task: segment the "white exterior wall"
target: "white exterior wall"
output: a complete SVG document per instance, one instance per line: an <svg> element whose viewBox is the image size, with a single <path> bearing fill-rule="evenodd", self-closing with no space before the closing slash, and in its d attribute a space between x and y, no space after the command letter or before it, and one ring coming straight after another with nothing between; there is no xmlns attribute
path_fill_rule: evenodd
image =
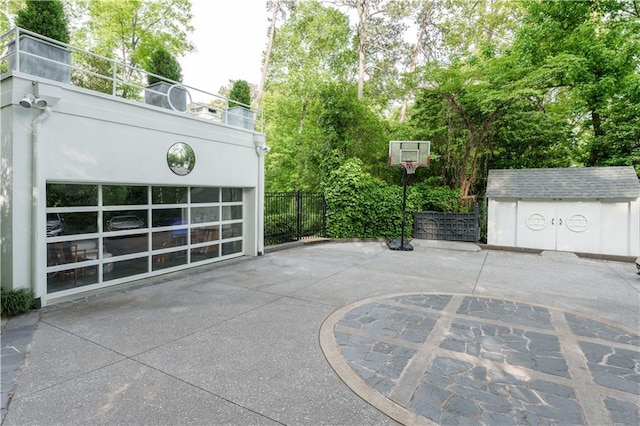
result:
<svg viewBox="0 0 640 426"><path fill-rule="evenodd" d="M39 137L33 137L32 123L43 111L36 108L24 109L18 102L27 93L32 93L32 77L15 73L12 78L2 80L1 95L2 153L2 181L0 194L2 257L0 273L3 288L10 289L32 286L38 297L44 297L46 292L45 192L46 182L131 184L195 186L239 187L245 189L245 255L262 255L262 210L264 155L256 146L264 146L264 135L132 101L53 82L40 83L40 93L50 93L61 98L52 108L51 115L42 122ZM176 142L188 143L195 152L196 163L192 172L184 177L174 174L167 165L167 150ZM37 182L36 190L32 184L34 178Z"/></svg>
<svg viewBox="0 0 640 426"><path fill-rule="evenodd" d="M488 200L487 242L491 245L612 255L629 256L637 256L640 252L640 199L630 200L535 200L492 199ZM584 216L589 224L580 230L569 225L568 218ZM537 230L535 224L526 222L534 215L545 222Z"/></svg>
<svg viewBox="0 0 640 426"><path fill-rule="evenodd" d="M196 119L174 112L146 106L142 104L84 93L65 91L64 96L44 125L42 137L43 173L48 181L115 182L150 184L201 185L205 184L223 186L256 187L258 178L258 156L255 149L252 132ZM167 166L166 154L172 144L183 141L192 147L196 155L196 165L192 172L185 176L177 176ZM38 111L24 110L34 116Z"/></svg>
<svg viewBox="0 0 640 426"><path fill-rule="evenodd" d="M603 253L607 253L633 256L640 255L640 199L631 201L601 201L601 215L603 219L602 225L600 230L601 236L601 249Z"/></svg>
<svg viewBox="0 0 640 426"><path fill-rule="evenodd" d="M32 231L32 181L31 118L20 111L16 111L11 105L14 97L18 97L15 101L15 105L26 92L19 97L13 94L15 81L5 79L0 83L1 128L0 163L1 172L0 191L0 278L3 289L30 288L32 281L32 266L31 257L35 235ZM18 81L16 92L31 90L31 84L23 81L21 85Z"/></svg>
<svg viewBox="0 0 640 426"><path fill-rule="evenodd" d="M487 237L487 244L492 245L512 247L516 246L516 237L517 199L503 199L499 200L493 199L488 199Z"/></svg>

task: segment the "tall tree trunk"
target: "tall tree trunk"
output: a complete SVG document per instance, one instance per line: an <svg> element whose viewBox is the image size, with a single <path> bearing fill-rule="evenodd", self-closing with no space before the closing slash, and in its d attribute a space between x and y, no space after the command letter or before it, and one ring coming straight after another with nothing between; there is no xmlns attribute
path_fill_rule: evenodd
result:
<svg viewBox="0 0 640 426"><path fill-rule="evenodd" d="M418 58L420 54L421 50L420 45L424 42L424 38L426 34L426 27L421 27L416 44L413 51L412 61L409 67L409 71L410 73L414 72L417 66ZM400 123L404 123L406 119L406 112L409 99L411 93L408 89L403 98L400 114L399 121Z"/></svg>
<svg viewBox="0 0 640 426"><path fill-rule="evenodd" d="M272 47L275 34L277 15L280 8L280 0L274 0L273 5L273 9L270 28L269 29L269 35L267 43L267 47L262 71L260 83L257 90L255 104L255 108L258 109L260 108L261 101L264 91L269 64Z"/></svg>
<svg viewBox="0 0 640 426"><path fill-rule="evenodd" d="M450 94L444 94L444 98L458 115L469 134L469 139L466 144L463 158L457 173L457 179L460 186L461 200L465 199L469 196L477 178L480 154L485 146L487 135L493 123L498 119L504 108L508 105L507 101L497 105L494 109L479 125L475 125L469 118L463 105L457 102L454 96Z"/></svg>
<svg viewBox="0 0 640 426"><path fill-rule="evenodd" d="M356 6L358 14L358 36L359 40L358 47L358 53L359 57L358 62L358 99L362 99L364 92L364 83L366 59L366 55L367 31L366 24L368 17L370 2L369 0L356 0Z"/></svg>
<svg viewBox="0 0 640 426"><path fill-rule="evenodd" d="M601 118L600 113L596 111L594 106L591 112L592 124L594 135L594 142L590 149L589 157L587 161L587 166L595 166L598 164L599 154L599 150L598 146L601 138L604 134L601 127Z"/></svg>
<svg viewBox="0 0 640 426"><path fill-rule="evenodd" d="M424 3L415 23L419 25L419 30L417 40L412 53L412 59L408 71L411 73L416 70L419 57L428 36L427 29L430 25L433 25L434 4L430 3ZM406 113L408 104L412 91L408 89L403 98L399 120L402 123L406 121Z"/></svg>
<svg viewBox="0 0 640 426"><path fill-rule="evenodd" d="M306 116L308 106L311 100L311 96L310 94L305 97L305 98L302 103L301 111L298 124L298 135L302 135L304 120Z"/></svg>

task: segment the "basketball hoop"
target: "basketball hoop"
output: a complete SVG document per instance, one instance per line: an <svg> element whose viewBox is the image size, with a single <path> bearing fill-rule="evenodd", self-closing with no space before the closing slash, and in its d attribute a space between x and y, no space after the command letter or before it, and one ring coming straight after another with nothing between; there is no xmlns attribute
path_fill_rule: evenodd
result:
<svg viewBox="0 0 640 426"><path fill-rule="evenodd" d="M401 238L387 241L388 247L392 250L411 251L414 247L405 239L405 221L408 175L415 174L417 167L428 167L430 160L430 141L390 141L389 146L388 165L392 167L404 167L402 179L403 187L402 211L401 234Z"/></svg>
<svg viewBox="0 0 640 426"><path fill-rule="evenodd" d="M407 174L415 174L416 169L419 167L419 163L417 162L400 162L401 166L406 170Z"/></svg>

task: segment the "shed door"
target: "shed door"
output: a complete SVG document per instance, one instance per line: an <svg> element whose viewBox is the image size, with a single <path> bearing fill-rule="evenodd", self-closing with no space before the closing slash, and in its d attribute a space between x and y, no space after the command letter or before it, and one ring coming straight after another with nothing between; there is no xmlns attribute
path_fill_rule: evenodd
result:
<svg viewBox="0 0 640 426"><path fill-rule="evenodd" d="M517 246L542 249L596 253L600 252L599 241L599 230L596 225L600 220L600 213L599 204L595 202L538 201L518 201L518 207Z"/></svg>
<svg viewBox="0 0 640 426"><path fill-rule="evenodd" d="M523 201L519 201L517 211L517 238L516 245L519 247L545 249L552 250L556 250L556 236L557 232L555 226L556 206L554 202Z"/></svg>
<svg viewBox="0 0 640 426"><path fill-rule="evenodd" d="M557 202L556 224L557 234L557 250L590 253L599 253L601 249L600 246L600 204L596 202Z"/></svg>

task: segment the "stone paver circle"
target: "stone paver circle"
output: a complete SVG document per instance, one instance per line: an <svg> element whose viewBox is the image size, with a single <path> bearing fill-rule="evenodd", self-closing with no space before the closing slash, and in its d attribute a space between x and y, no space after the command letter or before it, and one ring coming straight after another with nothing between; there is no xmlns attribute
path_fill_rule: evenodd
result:
<svg viewBox="0 0 640 426"><path fill-rule="evenodd" d="M496 297L448 293L395 293L364 299L338 309L325 320L320 331L320 344L328 362L341 379L359 396L398 422L405 424L640 424L640 334L631 328L597 317L532 303Z"/></svg>

